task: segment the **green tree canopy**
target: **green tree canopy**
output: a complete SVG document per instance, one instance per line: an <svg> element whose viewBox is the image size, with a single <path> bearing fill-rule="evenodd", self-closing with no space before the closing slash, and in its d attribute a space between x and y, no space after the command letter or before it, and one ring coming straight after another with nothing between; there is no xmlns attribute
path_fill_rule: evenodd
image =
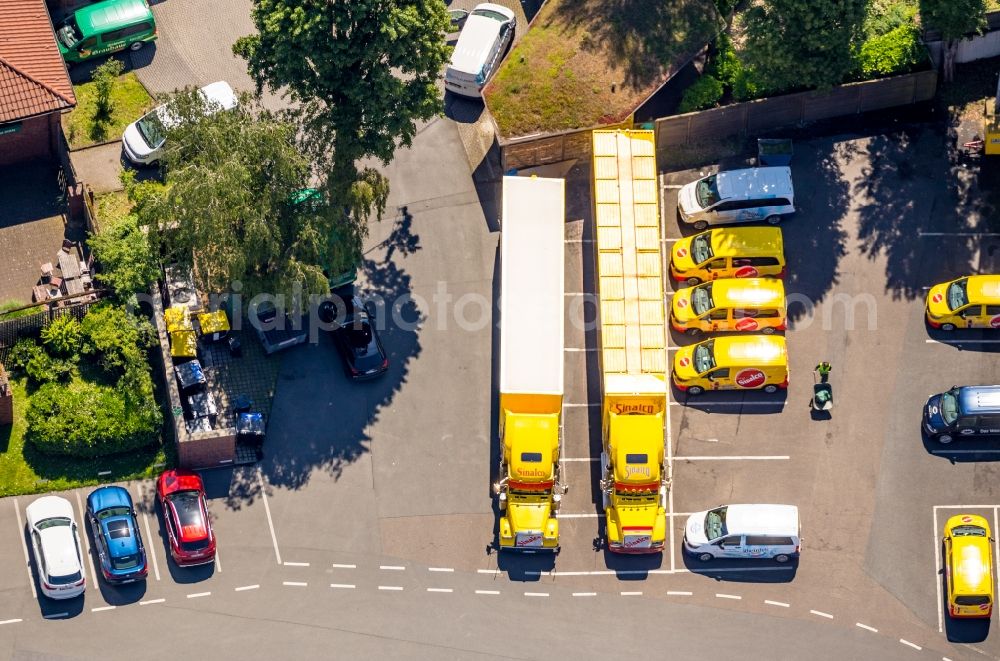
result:
<svg viewBox="0 0 1000 661"><path fill-rule="evenodd" d="M860 39L868 5L867 0L759 0L748 10L745 19L747 37L743 53L746 63L763 90L783 90L804 87L828 87L841 82L857 67L855 55Z"/></svg>
<svg viewBox="0 0 1000 661"><path fill-rule="evenodd" d="M443 0L255 0L252 15L258 33L239 39L232 50L246 61L259 90L286 91L304 127L303 138L313 155L334 155L337 176L345 176L356 161L370 155L388 164L398 143L409 146L416 132L416 121L429 119L444 110L436 80L450 53L443 39L449 28L449 20Z"/></svg>
<svg viewBox="0 0 1000 661"><path fill-rule="evenodd" d="M241 282L243 294L272 293L292 297L300 288L303 295L328 293L328 274L340 273L357 261L371 211L384 208L387 189L381 179L373 183L361 177L333 186L324 183L304 205L302 191L311 186L311 163L296 143L296 127L254 106L246 95L233 111L207 114L203 98L191 89L177 95L168 105L168 115L176 119L166 130L163 164L165 173L165 184L140 183L128 189L140 223L153 229L154 254L162 254L166 261L195 266L196 281L203 292L228 292L233 283ZM336 179L320 177L325 183Z"/></svg>
<svg viewBox="0 0 1000 661"><path fill-rule="evenodd" d="M954 65L959 43L966 35L982 32L986 26L986 0L920 0L920 13L924 27L940 30L944 45L942 71L945 82L951 82L954 77Z"/></svg>

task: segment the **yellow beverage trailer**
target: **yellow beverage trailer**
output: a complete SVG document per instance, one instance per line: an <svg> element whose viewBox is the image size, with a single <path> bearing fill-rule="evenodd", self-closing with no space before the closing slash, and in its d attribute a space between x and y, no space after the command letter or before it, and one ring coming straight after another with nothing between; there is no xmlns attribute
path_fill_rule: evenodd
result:
<svg viewBox="0 0 1000 661"><path fill-rule="evenodd" d="M593 165L600 328L602 388L602 427L601 484L608 549L620 553L654 553L663 551L666 534L666 504L668 485L664 455L667 362L665 336L665 314L654 132L631 130L593 131Z"/></svg>
<svg viewBox="0 0 1000 661"><path fill-rule="evenodd" d="M559 529L556 514L565 487L562 483L560 467L561 421L564 386L564 276L565 210L564 179L507 176L503 181L501 252L500 333L500 392L499 433L501 441L500 478L493 488L499 499L499 548L526 552L559 551Z"/></svg>

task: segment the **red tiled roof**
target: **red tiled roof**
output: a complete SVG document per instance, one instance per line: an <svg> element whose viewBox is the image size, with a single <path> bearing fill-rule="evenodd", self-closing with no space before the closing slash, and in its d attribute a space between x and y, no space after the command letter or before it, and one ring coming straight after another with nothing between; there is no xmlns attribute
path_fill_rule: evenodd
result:
<svg viewBox="0 0 1000 661"><path fill-rule="evenodd" d="M39 114L71 108L77 104L71 82L56 43L51 21L44 0L0 0L0 123L13 121Z"/></svg>

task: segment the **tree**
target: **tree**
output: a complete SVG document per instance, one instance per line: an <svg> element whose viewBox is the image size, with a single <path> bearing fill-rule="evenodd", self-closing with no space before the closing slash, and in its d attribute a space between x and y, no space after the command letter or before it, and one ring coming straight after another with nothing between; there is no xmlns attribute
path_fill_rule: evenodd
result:
<svg viewBox="0 0 1000 661"><path fill-rule="evenodd" d="M282 90L297 107L296 113L304 128L303 138L312 155L334 159L331 174L341 177L349 176L358 160L372 156L387 164L391 159L398 143L409 147L416 132L416 122L430 119L444 110L436 80L450 53L443 36L449 31L449 19L443 0L254 0L253 19L258 33L238 39L233 52L245 59L258 89ZM360 178L372 178L370 172Z"/></svg>
<svg viewBox="0 0 1000 661"><path fill-rule="evenodd" d="M367 218L373 208L384 208L387 188L359 180L337 190L335 198L326 186L311 195L309 204L300 203L310 183L310 161L296 145L296 127L254 106L245 94L234 110L207 114L204 99L191 89L178 94L168 105L168 115L175 119L166 130L163 161L165 185L146 182L133 185L128 192L140 223L153 229L150 233L154 254L163 254L165 261L195 266L196 282L204 292L225 292L237 281L248 298L262 292L284 296L290 310L302 295L326 294L330 290L326 274L342 271L357 259L367 228Z"/></svg>
<svg viewBox="0 0 1000 661"><path fill-rule="evenodd" d="M920 0L920 12L922 21L925 26L939 30L944 43L942 65L943 82L952 82L954 78L954 66L960 41L968 35L982 33L986 26L986 0Z"/></svg>
<svg viewBox="0 0 1000 661"><path fill-rule="evenodd" d="M746 12L746 41L743 56L758 85L766 91L780 91L797 88L824 88L841 82L857 67L855 55L861 35L868 4L866 0L759 0Z"/></svg>

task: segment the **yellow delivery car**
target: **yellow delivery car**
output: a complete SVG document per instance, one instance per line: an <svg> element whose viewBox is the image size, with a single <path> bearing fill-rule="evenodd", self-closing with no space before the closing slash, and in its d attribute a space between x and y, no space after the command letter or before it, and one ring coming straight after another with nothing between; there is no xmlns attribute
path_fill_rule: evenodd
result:
<svg viewBox="0 0 1000 661"><path fill-rule="evenodd" d="M987 520L981 516L968 514L959 514L948 518L944 530L944 545L948 611L952 618L990 618L994 597L994 580L992 566L991 532Z"/></svg>
<svg viewBox="0 0 1000 661"><path fill-rule="evenodd" d="M926 319L931 327L951 332L957 328L1000 328L1000 275L972 275L936 285L929 290L926 299Z"/></svg>
<svg viewBox="0 0 1000 661"><path fill-rule="evenodd" d="M717 337L694 345L679 348L675 354L672 373L673 382L678 389L697 396L707 390L741 390L758 389L770 393L787 388L789 380L787 351L784 337L769 335L741 335Z"/></svg>
<svg viewBox="0 0 1000 661"><path fill-rule="evenodd" d="M714 229L676 241L670 255L670 273L674 280L691 285L724 278L784 277L785 267L782 231L776 227L724 227Z"/></svg>
<svg viewBox="0 0 1000 661"><path fill-rule="evenodd" d="M786 329L786 305L783 281L771 278L728 278L706 283L676 292L673 297L671 308L671 324L674 329L691 335L719 331L757 331L768 334Z"/></svg>

